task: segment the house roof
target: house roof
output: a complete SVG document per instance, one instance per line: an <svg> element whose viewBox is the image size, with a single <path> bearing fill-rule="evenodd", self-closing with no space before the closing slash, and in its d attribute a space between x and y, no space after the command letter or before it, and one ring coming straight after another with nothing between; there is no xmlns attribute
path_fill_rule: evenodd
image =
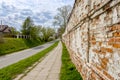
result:
<svg viewBox="0 0 120 80"><path fill-rule="evenodd" d="M11 32L11 30L9 26L7 25L0 25L0 32L7 33Z"/></svg>

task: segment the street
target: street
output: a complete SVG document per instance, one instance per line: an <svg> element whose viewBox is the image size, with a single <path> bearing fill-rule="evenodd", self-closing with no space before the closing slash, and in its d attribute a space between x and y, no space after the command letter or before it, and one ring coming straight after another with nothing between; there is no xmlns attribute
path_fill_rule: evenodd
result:
<svg viewBox="0 0 120 80"><path fill-rule="evenodd" d="M51 41L53 42L48 42L42 45L28 49L17 52L16 52L3 56L0 57L0 68L2 68L17 62L28 57L33 55L43 50L52 45L55 41Z"/></svg>

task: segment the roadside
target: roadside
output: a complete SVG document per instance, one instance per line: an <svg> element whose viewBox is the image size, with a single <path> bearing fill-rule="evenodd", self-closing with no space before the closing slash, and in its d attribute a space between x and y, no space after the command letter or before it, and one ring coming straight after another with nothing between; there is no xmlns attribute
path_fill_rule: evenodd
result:
<svg viewBox="0 0 120 80"><path fill-rule="evenodd" d="M0 68L2 68L17 62L28 57L33 55L47 48L52 45L55 41L50 41L52 42L48 42L42 45L32 48L24 50L10 54L6 55L0 57Z"/></svg>
<svg viewBox="0 0 120 80"><path fill-rule="evenodd" d="M46 54L52 50L58 45L58 41L56 42L51 46L45 49L40 52L35 54L35 55L29 57L18 62L4 68L0 69L0 80L12 80L18 75L22 73L24 73L24 70L25 72L27 68L28 68L34 64L36 63L34 62L36 62L43 58Z"/></svg>
<svg viewBox="0 0 120 80"><path fill-rule="evenodd" d="M64 43L63 42L62 56L62 65L60 73L60 80L83 80L80 74L77 70L75 66L72 62L70 58L69 52L68 52L66 47Z"/></svg>
<svg viewBox="0 0 120 80"><path fill-rule="evenodd" d="M74 65L71 61L69 54L64 44L62 49L62 46L61 41L57 47L58 42L48 48L30 57L20 61L16 63L4 68L0 70L0 80L14 80L12 79L17 80L82 80L82 77L81 76L76 69ZM61 57L62 55L62 59ZM54 48L55 47L57 48Z"/></svg>
<svg viewBox="0 0 120 80"><path fill-rule="evenodd" d="M61 41L58 46L47 55L49 56L46 56L44 60L43 60L34 68L27 74L23 77L21 78L17 78L14 80L59 80L59 77L61 65L61 60L62 50L62 46Z"/></svg>
<svg viewBox="0 0 120 80"><path fill-rule="evenodd" d="M76 69L70 58L69 54L64 44L63 45L63 49L62 46L61 41L58 46L53 50L50 52L49 53L44 59L37 64L31 69L29 69L29 71L20 75L16 78L13 80L83 80L81 76L77 70Z"/></svg>
<svg viewBox="0 0 120 80"><path fill-rule="evenodd" d="M0 43L0 56L1 56L13 53L14 52L20 51L26 49L34 47L40 45L44 44L46 42L43 42L39 40L23 39L19 38L20 39L14 38L4 38L4 42Z"/></svg>

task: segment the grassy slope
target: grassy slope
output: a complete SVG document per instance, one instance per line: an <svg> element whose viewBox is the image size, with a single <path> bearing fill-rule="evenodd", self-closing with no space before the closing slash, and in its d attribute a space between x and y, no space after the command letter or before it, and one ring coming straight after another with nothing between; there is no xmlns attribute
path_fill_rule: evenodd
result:
<svg viewBox="0 0 120 80"><path fill-rule="evenodd" d="M9 53L21 50L32 47L37 46L37 45L42 44L42 42L35 40L34 41L32 40L21 39L11 38L5 38L5 42L4 43L0 43L0 55L4 55Z"/></svg>
<svg viewBox="0 0 120 80"><path fill-rule="evenodd" d="M2 69L0 69L0 80L11 80L16 77L16 75L23 73L25 70L37 61L44 56L49 52L55 48L58 44L58 42L55 42L53 45L42 51L30 57L20 61L16 63Z"/></svg>
<svg viewBox="0 0 120 80"><path fill-rule="evenodd" d="M60 80L82 80L82 78L76 69L74 65L71 61L69 54L64 44L63 45L62 58L62 64L60 76Z"/></svg>

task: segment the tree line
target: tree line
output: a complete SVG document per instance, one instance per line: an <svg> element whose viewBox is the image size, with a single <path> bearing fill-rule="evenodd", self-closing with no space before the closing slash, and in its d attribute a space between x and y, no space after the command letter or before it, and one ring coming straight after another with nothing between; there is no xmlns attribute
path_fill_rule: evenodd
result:
<svg viewBox="0 0 120 80"><path fill-rule="evenodd" d="M44 41L48 41L53 39L54 38L60 37L60 39L65 30L67 23L67 22L69 18L72 7L70 5L66 5L64 6L63 6L57 9L57 13L54 17L53 26L59 26L58 30L57 31L56 33L55 28L47 27L39 25L35 25L34 22L31 17L27 17L24 21L21 27L21 29L22 30L18 31L13 27L11 28L12 32L13 35L20 34L25 35L29 35L31 39L39 39Z"/></svg>
<svg viewBox="0 0 120 80"><path fill-rule="evenodd" d="M41 26L42 25L35 25L32 19L30 18L32 17L27 17L23 23L21 31L22 35L28 35L32 38L30 39L39 39L45 41L49 41L49 40L54 38L55 34L56 34L54 28Z"/></svg>

